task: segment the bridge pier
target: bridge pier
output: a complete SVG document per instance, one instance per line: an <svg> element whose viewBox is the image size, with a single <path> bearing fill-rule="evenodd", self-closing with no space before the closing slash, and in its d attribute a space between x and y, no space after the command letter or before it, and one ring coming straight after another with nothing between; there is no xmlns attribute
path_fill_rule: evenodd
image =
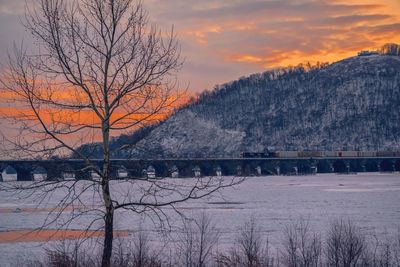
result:
<svg viewBox="0 0 400 267"><path fill-rule="evenodd" d="M116 178L119 179L124 179L129 177L129 173L127 169L124 165L120 165L122 166L119 166L115 173L116 174Z"/></svg>
<svg viewBox="0 0 400 267"><path fill-rule="evenodd" d="M242 166L238 165L236 168L236 176L242 176L243 172L242 170Z"/></svg>
<svg viewBox="0 0 400 267"><path fill-rule="evenodd" d="M316 175L318 172L318 167L319 161L317 160L312 160L312 158L309 162L309 169L311 174Z"/></svg>
<svg viewBox="0 0 400 267"><path fill-rule="evenodd" d="M222 170L220 166L217 166L215 169L215 174L217 177L221 177L222 175Z"/></svg>
<svg viewBox="0 0 400 267"><path fill-rule="evenodd" d="M350 167L350 163L351 162L347 161L345 163L347 174L349 174L351 169Z"/></svg>
<svg viewBox="0 0 400 267"><path fill-rule="evenodd" d="M151 179L155 179L156 177L156 172L155 168L151 165L150 164L146 170L146 174L147 178Z"/></svg>
<svg viewBox="0 0 400 267"><path fill-rule="evenodd" d="M201 176L201 170L199 166L197 165L192 169L194 176L195 177L197 178Z"/></svg>
<svg viewBox="0 0 400 267"><path fill-rule="evenodd" d="M364 159L361 163L361 171L363 172L367 172L366 163Z"/></svg>
<svg viewBox="0 0 400 267"><path fill-rule="evenodd" d="M278 164L275 168L276 175L280 176L279 175L281 174L281 170L279 165Z"/></svg>
<svg viewBox="0 0 400 267"><path fill-rule="evenodd" d="M315 164L315 166L311 166L310 169L311 169L311 173L315 175L318 173L318 168Z"/></svg>
<svg viewBox="0 0 400 267"><path fill-rule="evenodd" d="M259 176L263 175L262 174L262 170L260 166L258 166L254 169L256 170L256 174Z"/></svg>
<svg viewBox="0 0 400 267"><path fill-rule="evenodd" d="M173 178L178 178L179 176L179 170L176 165L173 165L171 169L170 170L170 176Z"/></svg>
<svg viewBox="0 0 400 267"><path fill-rule="evenodd" d="M335 173L334 162L331 162L330 160L329 165L330 171L331 173Z"/></svg>

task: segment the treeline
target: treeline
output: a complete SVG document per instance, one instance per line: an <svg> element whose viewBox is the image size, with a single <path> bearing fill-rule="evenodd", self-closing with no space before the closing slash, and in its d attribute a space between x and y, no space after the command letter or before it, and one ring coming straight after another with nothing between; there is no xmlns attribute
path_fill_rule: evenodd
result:
<svg viewBox="0 0 400 267"><path fill-rule="evenodd" d="M318 62L314 64L309 62L305 63L302 63L295 66L291 66L283 68L277 68L261 73L253 74L249 76L238 78L240 79L224 84L220 85L216 85L213 90L206 90L199 95L198 97L190 99L187 104L182 107L182 109L192 107L201 104L207 103L207 101L216 97L221 97L244 86L267 86L269 82L282 78L286 77L290 77L293 75L302 74L321 69L326 68L330 64L327 62Z"/></svg>
<svg viewBox="0 0 400 267"><path fill-rule="evenodd" d="M261 230L259 222L253 217L237 230L234 243L221 249L219 242L221 234L209 216L203 214L196 220L186 220L174 244L162 245L161 241L157 246L153 246L146 231L138 231L129 245L123 240L117 245L113 257L112 266L125 267L160 267L164 266L215 267L326 267L391 267L400 266L400 230L396 235L384 236L369 235L350 221L340 220L331 223L326 233L317 233L313 231L309 221L304 220L285 226L282 231L281 238L277 244L271 244L268 238ZM57 249L48 251L45 259L32 261L26 260L17 261L18 266L35 267L47 266L52 267L92 267L99 266L99 258L80 247L78 242L66 245L67 241L60 243Z"/></svg>
<svg viewBox="0 0 400 267"><path fill-rule="evenodd" d="M378 50L380 54L384 55L399 56L400 56L400 45L393 43L387 43L389 44L385 44L382 48Z"/></svg>

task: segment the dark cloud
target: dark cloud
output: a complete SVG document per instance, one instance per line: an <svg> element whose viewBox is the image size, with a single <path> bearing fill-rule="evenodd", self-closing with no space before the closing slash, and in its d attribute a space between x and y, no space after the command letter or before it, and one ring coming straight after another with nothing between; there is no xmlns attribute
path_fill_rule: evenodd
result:
<svg viewBox="0 0 400 267"><path fill-rule="evenodd" d="M279 16L298 15L317 15L322 16L332 14L339 12L350 12L374 9L382 5L364 4L331 4L335 1L301 1L285 0L263 1L256 1L221 1L222 4L218 6L212 5L213 1L203 1L203 8L196 8L195 1L173 1L177 4L171 6L170 1L168 3L169 8L160 12L160 15L169 19L185 19L189 20L198 19L213 19L218 20L230 17L239 18L261 13L265 15ZM160 5L160 1L153 1Z"/></svg>

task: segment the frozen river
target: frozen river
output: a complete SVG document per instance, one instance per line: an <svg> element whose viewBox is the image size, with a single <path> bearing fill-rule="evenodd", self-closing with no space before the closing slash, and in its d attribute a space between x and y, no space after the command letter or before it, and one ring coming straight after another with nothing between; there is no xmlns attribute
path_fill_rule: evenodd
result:
<svg viewBox="0 0 400 267"><path fill-rule="evenodd" d="M400 226L400 173L387 174L371 173L369 174L347 175L324 174L313 176L279 176L251 177L241 184L232 188L223 189L221 196L211 199L204 199L180 205L180 210L189 216L197 216L200 212L204 211L211 216L221 232L221 243L231 243L238 227L251 217L256 217L263 232L269 235L272 243L280 238L282 227L301 218L309 219L314 231L324 230L334 219L349 219L366 231L378 234L395 232ZM35 204L30 200L18 199L0 191L0 231L31 229L40 226L47 214L46 209L34 210ZM16 243L4 244L0 243L0 266L21 253L28 256L41 252L43 243ZM116 220L116 228L132 232L137 229L138 217L130 213L120 212ZM170 214L172 230L180 223L180 219L172 209L166 208L165 213ZM83 229L90 218L83 218L71 225L71 229ZM144 227L150 231L154 230L154 225L146 222ZM52 203L51 199L46 205L51 205L57 202L59 196L55 195ZM16 208L20 208L22 212L13 212Z"/></svg>

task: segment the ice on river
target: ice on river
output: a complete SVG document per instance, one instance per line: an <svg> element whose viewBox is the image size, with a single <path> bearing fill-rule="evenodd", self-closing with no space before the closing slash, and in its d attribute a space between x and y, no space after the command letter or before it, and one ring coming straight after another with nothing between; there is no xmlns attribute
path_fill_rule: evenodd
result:
<svg viewBox="0 0 400 267"><path fill-rule="evenodd" d="M385 174L375 173L348 175L322 174L311 176L280 176L250 177L241 184L231 188L224 189L217 197L198 200L179 205L179 210L188 216L196 216L203 211L210 215L221 231L221 242L230 243L233 239L238 227L252 216L256 217L263 231L269 235L272 243L280 237L282 228L286 225L301 218L309 219L314 231L323 231L334 219L349 219L366 231L379 234L396 232L400 224L400 174L396 173ZM34 211L35 203L30 200L19 199L4 192L0 192L0 231L5 231L23 229L32 229L40 226L47 214L47 209L58 202L63 193L59 191L44 205L47 207ZM12 244L0 244L0 263L6 262L22 253L28 255L43 251L42 243L14 243ZM138 216L127 212L117 212L116 228L120 230L135 231L138 226ZM163 210L170 218L169 222L172 227L172 232L182 221L172 208L167 207ZM73 223L70 228L77 229L83 229L92 217L85 217ZM154 231L155 225L146 220L143 227L150 231ZM94 204L100 203L89 194L84 196ZM15 208L20 208L22 212L1 212ZM123 190L119 185L114 185L114 189Z"/></svg>

